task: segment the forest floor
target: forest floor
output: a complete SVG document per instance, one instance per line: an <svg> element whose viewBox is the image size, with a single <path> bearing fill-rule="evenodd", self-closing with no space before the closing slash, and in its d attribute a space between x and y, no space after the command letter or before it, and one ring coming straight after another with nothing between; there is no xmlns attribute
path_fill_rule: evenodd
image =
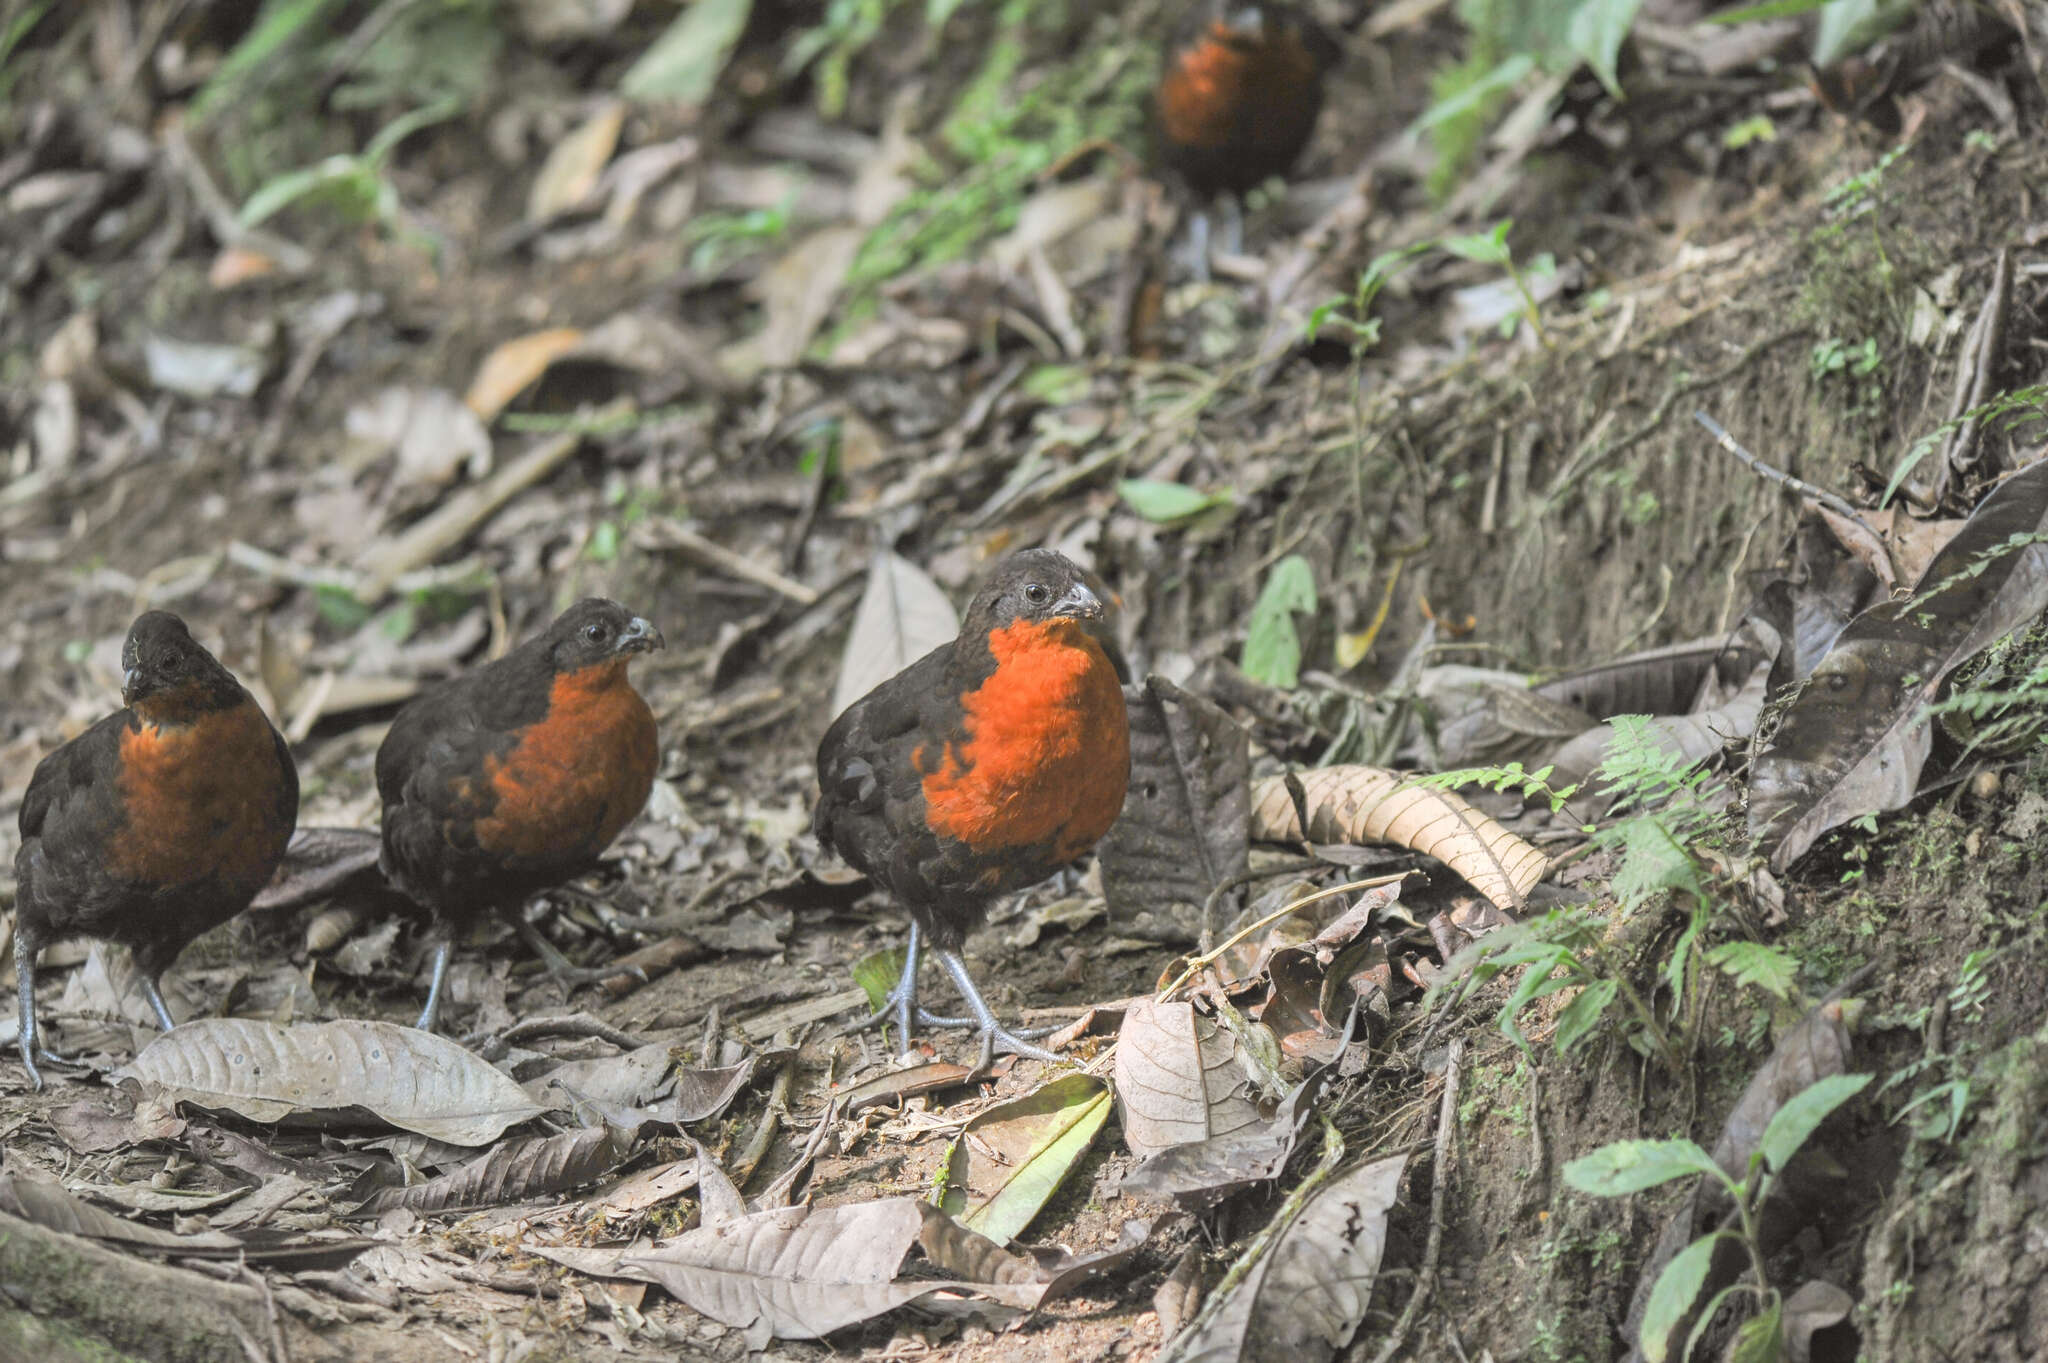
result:
<svg viewBox="0 0 2048 1363"><path fill-rule="evenodd" d="M614 596L663 627L670 646L635 669L662 727L657 797L602 867L538 918L579 962L652 949L651 978L565 992L507 929L463 945L451 983L456 1035L487 1039L525 1018L589 1017L702 1068L751 1055L752 1077L707 1119L644 1126L599 1180L452 1209L361 1211L374 1131L343 1119L284 1127L188 1110L153 1131L90 1073L33 1092L13 1057L0 1058L5 1168L165 1231L236 1228L236 1197L288 1167L305 1185L247 1225L372 1239L350 1268L203 1265L60 1235L1 1253L0 1355L94 1358L741 1358L763 1341L650 1285L535 1256L677 1236L702 1218L694 1139L757 1206L847 1206L933 1189L966 1122L1062 1072L1030 1060L968 1078L969 1041L937 1032L899 1095L849 1115L846 1095L898 1072L874 1036L839 1032L864 1006L850 971L904 931L811 837L812 762L878 549L918 565L957 603L1008 548L1062 546L1114 586L1131 667L1213 695L1250 731L1253 777L1324 762L1413 762L1416 672L1456 664L1553 677L1658 645L1727 635L1799 560L1800 501L1714 444L1698 409L1780 471L1869 506L1904 453L1947 418L1963 336L2008 250L2017 264L2005 388L2039 381L2040 98L1986 102L1984 75L1938 76L1905 100L1907 136L1883 139L1776 73L1665 81L1617 107L1585 72L1550 91L1543 136L1497 137L1447 199L1430 194L1415 120L1459 30L1430 6L1390 20L1331 3L1348 52L1296 185L1248 215L1245 252L1196 283L1178 252L1175 199L1143 173L1142 97L1172 15L1161 6L964 6L936 38L916 5L894 6L871 42L761 2L704 102L621 101L615 91L670 11L623 4L608 28L552 37L525 6L401 6L385 33L298 35L269 55L308 90L252 78L208 103L253 6L133 2L41 17L0 71L0 868L34 763L115 704L120 639L139 609L177 610L273 711L300 761L305 826L374 828L373 755L397 705L421 686L503 649L582 595ZM1335 1041L1297 1154L1187 1218L1119 1190L1138 1163L1121 1109L1078 1151L1022 1241L1094 1253L1151 1217L1135 1253L1031 1312L935 1298L765 1350L767 1358L1148 1359L1191 1311L1167 1281L1185 1263L1212 1289L1316 1180L1317 1155L1407 1158L1349 1358L1608 1360L1628 1352L1632 1300L1678 1191L1600 1200L1567 1186L1563 1167L1610 1141L1687 1136L1711 1148L1754 1073L1844 983L1863 1104L1828 1126L1821 1168L1772 1204L1771 1283L1833 1285L1854 1305L1791 1333L1811 1359L2048 1356L2048 863L2036 854L2048 777L2023 751L1830 839L1760 892L1736 815L1693 830L1713 939L1767 942L1793 970L1775 991L1704 965L1679 893L1616 912L1633 849L1524 819L1557 868L1527 909L1592 904L1613 920L1589 948L1657 1017L1559 1044L1572 988L1499 1025L1515 976L1428 995L1477 899L1437 862L1379 847L1300 873L1310 888L1425 864L1380 943L1382 1013L1362 1046ZM246 915L191 947L166 981L180 1018L412 1019L427 959L416 920L362 887ZM1106 1078L1118 1019L1173 975L1194 922L1130 909L1088 868L1004 905L966 953L999 1013L1055 1026L1097 1014L1070 1053ZM41 1006L70 1049L119 1064L154 1036L112 962L80 945L45 953ZM1262 588L1297 554L1314 574L1291 688L1240 672ZM617 1050L571 1025L503 1058L516 1079ZM1434 244L1511 219L1512 269ZM309 165L320 184L257 224L237 208ZM488 60L445 108L404 85ZM199 1147L221 1130L276 1154L269 1172ZM1376 256L1419 248L1376 299L1354 293ZM362 150L405 107L435 110L389 150ZM411 65L370 61L392 32L413 44ZM1199 492L1162 511L1135 478ZM460 1162L433 1149L410 1156L414 1176Z"/></svg>

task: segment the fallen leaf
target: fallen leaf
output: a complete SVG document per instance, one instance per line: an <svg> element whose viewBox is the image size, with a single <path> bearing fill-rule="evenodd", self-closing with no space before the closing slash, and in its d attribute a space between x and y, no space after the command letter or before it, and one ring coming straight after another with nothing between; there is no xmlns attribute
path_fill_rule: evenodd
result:
<svg viewBox="0 0 2048 1363"><path fill-rule="evenodd" d="M1144 910L1185 929L1191 939L1200 928L1199 913L1216 887L1242 874L1247 866L1249 739L1243 728L1213 702L1154 675L1140 688L1125 688L1130 723L1131 771L1123 812L1098 848L1104 892L1117 919L1125 922Z"/></svg>
<svg viewBox="0 0 2048 1363"><path fill-rule="evenodd" d="M201 1019L157 1036L130 1064L113 1072L113 1079L132 1077L162 1087L168 1100L233 1111L256 1122L274 1122L298 1113L364 1109L391 1125L457 1144L482 1145L542 1111L511 1078L449 1039L379 1021L347 1020L285 1027L244 1019Z"/></svg>
<svg viewBox="0 0 2048 1363"><path fill-rule="evenodd" d="M1750 784L1749 830L1780 872L1796 862L1823 833L1864 815L1901 808L1915 796L1934 737L1926 709L1948 674L1992 643L2037 617L2048 604L2048 545L2030 540L2048 526L2048 459L2027 467L1997 487L1935 558L1910 598L1875 604L1852 621L1791 703L1754 763Z"/></svg>
<svg viewBox="0 0 2048 1363"><path fill-rule="evenodd" d="M747 377L764 369L784 369L799 363L838 298L847 274L867 233L863 228L839 225L821 228L802 239L753 281L750 292L761 301L765 320L759 333L727 349L720 357L723 369Z"/></svg>
<svg viewBox="0 0 2048 1363"><path fill-rule="evenodd" d="M948 594L919 568L892 551L879 548L871 561L868 579L847 642L831 701L831 715L836 716L877 686L938 647L951 641L958 634L958 618Z"/></svg>
<svg viewBox="0 0 2048 1363"><path fill-rule="evenodd" d="M697 105L710 97L719 76L746 27L753 0L696 0L670 24L618 81L620 93L637 100L671 100Z"/></svg>
<svg viewBox="0 0 2048 1363"><path fill-rule="evenodd" d="M1146 997L1129 1005L1118 1038L1113 1074L1125 1144L1140 1160L1174 1146L1225 1136L1259 1124L1258 1111L1248 1096L1249 1080L1237 1056L1237 1042L1226 1029L1185 1002L1162 1004Z"/></svg>
<svg viewBox="0 0 2048 1363"><path fill-rule="evenodd" d="M434 487L449 483L466 462L471 478L482 478L491 469L493 449L491 439L479 414L445 389L393 386L350 408L343 419L348 436L365 448L364 458L396 450L396 475L401 485Z"/></svg>
<svg viewBox="0 0 2048 1363"><path fill-rule="evenodd" d="M150 385L190 397L205 398L223 395L246 398L256 393L268 364L263 354L251 347L188 342L154 334L146 335L143 342L145 364Z"/></svg>
<svg viewBox="0 0 2048 1363"><path fill-rule="evenodd" d="M1004 1245L1024 1231L1090 1147L1113 1106L1108 1086L1097 1077L1078 1072L1062 1075L1029 1094L985 1110L971 1119L948 1151L942 1169L938 1205L970 1229Z"/></svg>
<svg viewBox="0 0 2048 1363"><path fill-rule="evenodd" d="M552 363L577 346L585 334L578 328L554 328L526 334L498 345L484 358L464 398L465 404L486 424L495 419L522 391L538 380Z"/></svg>
<svg viewBox="0 0 2048 1363"><path fill-rule="evenodd" d="M1201 1141L1175 1145L1150 1155L1125 1176L1118 1190L1125 1195L1151 1200L1174 1199L1186 1209L1205 1209L1246 1186L1277 1180L1294 1151L1325 1080L1320 1072L1296 1087L1279 1106L1274 1116Z"/></svg>
<svg viewBox="0 0 2048 1363"><path fill-rule="evenodd" d="M1384 1251L1388 1216L1397 1200L1407 1157L1395 1156L1360 1166L1335 1178L1315 1195L1221 1303L1165 1346L1159 1356L1162 1363L1222 1363L1226 1360L1327 1360L1348 1344L1364 1316Z"/></svg>
<svg viewBox="0 0 2048 1363"><path fill-rule="evenodd" d="M397 1207L423 1212L495 1206L560 1193L595 1181L620 1162L626 1153L614 1132L602 1125L538 1138L504 1142L457 1169L415 1185L380 1189L358 1211L373 1215Z"/></svg>
<svg viewBox="0 0 2048 1363"><path fill-rule="evenodd" d="M1287 691L1297 685L1302 658L1302 644L1293 618L1297 613L1314 614L1318 604L1313 570L1305 557L1291 554L1274 564L1253 609L1242 654L1241 669L1252 680Z"/></svg>
<svg viewBox="0 0 2048 1363"><path fill-rule="evenodd" d="M1340 843L1388 842L1442 861L1503 910L1516 909L1549 869L1545 855L1452 792L1415 784L1411 775L1367 766L1333 766L1262 780L1252 791L1251 837L1265 841ZM1305 831L1288 783L1298 782L1307 816Z"/></svg>
<svg viewBox="0 0 2048 1363"><path fill-rule="evenodd" d="M537 174L528 196L527 217L530 222L543 221L580 205L593 194L605 167L616 149L623 126L626 106L622 101L610 100L588 119L564 136L550 151Z"/></svg>

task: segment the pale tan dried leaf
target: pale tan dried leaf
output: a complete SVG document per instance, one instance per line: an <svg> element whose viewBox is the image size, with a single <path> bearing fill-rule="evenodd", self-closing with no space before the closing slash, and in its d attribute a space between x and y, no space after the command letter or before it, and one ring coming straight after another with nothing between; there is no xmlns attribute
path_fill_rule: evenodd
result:
<svg viewBox="0 0 2048 1363"><path fill-rule="evenodd" d="M871 561L869 576L846 647L831 702L831 714L836 716L869 691L958 634L958 619L949 597L923 570L888 549L879 549Z"/></svg>
<svg viewBox="0 0 2048 1363"><path fill-rule="evenodd" d="M515 1082L475 1054L446 1038L382 1021L348 1020L286 1027L248 1019L202 1019L160 1035L114 1078L132 1077L164 1087L169 1098L236 1112L255 1121L274 1122L297 1113L362 1108L393 1126L457 1144L480 1145L496 1139L507 1128L542 1112Z"/></svg>
<svg viewBox="0 0 2048 1363"><path fill-rule="evenodd" d="M1405 774L1368 766L1337 766L1297 772L1309 823L1305 833L1284 776L1268 778L1253 787L1251 833L1254 839L1286 842L1391 843L1441 860L1501 909L1516 909L1548 870L1546 855L1451 792L1418 786Z"/></svg>
<svg viewBox="0 0 2048 1363"><path fill-rule="evenodd" d="M593 193L607 163L616 149L624 122L625 104L614 99L565 136L550 150L530 190L527 208L528 221L541 221L578 206Z"/></svg>
<svg viewBox="0 0 2048 1363"><path fill-rule="evenodd" d="M1177 1145L1224 1136L1259 1123L1259 1114L1247 1094L1249 1081L1237 1056L1237 1043L1228 1031L1184 1002L1161 1004L1147 997L1130 1004L1119 1033L1113 1074L1125 1144L1140 1160Z"/></svg>
<svg viewBox="0 0 2048 1363"><path fill-rule="evenodd" d="M803 239L755 280L751 290L762 303L765 321L761 332L722 353L723 369L747 377L763 369L787 368L799 361L836 302L846 277L867 231L855 226L826 227Z"/></svg>
<svg viewBox="0 0 2048 1363"><path fill-rule="evenodd" d="M484 357L463 401L485 423L492 421L511 401L540 377L551 364L582 341L583 330L565 327L532 332L501 344Z"/></svg>

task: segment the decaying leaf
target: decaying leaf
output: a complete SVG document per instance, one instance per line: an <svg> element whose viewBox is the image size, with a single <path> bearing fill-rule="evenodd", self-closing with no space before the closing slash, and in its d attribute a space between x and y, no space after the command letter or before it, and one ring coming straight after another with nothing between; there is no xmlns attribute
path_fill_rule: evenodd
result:
<svg viewBox="0 0 2048 1363"><path fill-rule="evenodd" d="M1365 766L1335 766L1264 779L1253 788L1250 826L1254 839L1285 842L1390 843L1442 860L1502 910L1516 909L1549 868L1545 855L1451 792L1416 785L1403 773ZM1307 816L1305 832L1289 782L1298 782Z"/></svg>
<svg viewBox="0 0 2048 1363"><path fill-rule="evenodd" d="M2048 544L2026 540L2048 526L2048 461L2040 461L1998 486L1936 557L1910 599L1876 604L1853 620L1792 703L1753 766L1748 826L1778 871L1798 860L1823 833L1862 815L1901 808L1915 795L1934 735L1925 710L1950 672L2000 638L2039 616L2048 603Z"/></svg>
<svg viewBox="0 0 2048 1363"><path fill-rule="evenodd" d="M130 1064L114 1072L114 1079L132 1077L162 1087L168 1100L233 1111L255 1121L274 1122L295 1114L363 1108L390 1125L457 1144L482 1145L542 1111L513 1080L450 1039L379 1021L349 1020L286 1027L249 1019L201 1019L156 1037Z"/></svg>
<svg viewBox="0 0 2048 1363"><path fill-rule="evenodd" d="M753 281L752 290L760 299L765 319L760 333L723 351L721 361L729 372L749 376L764 368L781 369L798 363L837 301L846 276L867 233L863 228L843 224L824 227L804 238Z"/></svg>
<svg viewBox="0 0 2048 1363"><path fill-rule="evenodd" d="M71 1150L83 1154L102 1153L127 1148L147 1141L172 1139L183 1133L187 1124L165 1104L153 1098L137 1098L132 1084L98 1091L79 1101L49 1110L46 1119L59 1137Z"/></svg>
<svg viewBox="0 0 2048 1363"><path fill-rule="evenodd" d="M1083 1073L1068 1073L1023 1096L986 1110L971 1119L946 1156L939 1205L970 1229L1001 1245L1021 1234L1084 1155L1111 1112L1110 1088L1100 1079Z"/></svg>
<svg viewBox="0 0 2048 1363"><path fill-rule="evenodd" d="M1384 1250L1388 1216L1398 1197L1407 1156L1395 1156L1356 1167L1321 1189L1227 1297L1161 1350L1161 1363L1247 1363L1266 1359L1327 1360L1348 1343L1364 1316Z"/></svg>
<svg viewBox="0 0 2048 1363"><path fill-rule="evenodd" d="M290 1269L339 1268L371 1246L372 1241L352 1237L324 1239L260 1231L237 1237L219 1231L169 1232L121 1218L93 1206L53 1184L12 1176L0 1176L0 1212L61 1233L112 1242L125 1250L193 1258L238 1260Z"/></svg>
<svg viewBox="0 0 2048 1363"><path fill-rule="evenodd" d="M1297 1087L1279 1106L1273 1117L1206 1140L1173 1146L1150 1156L1124 1178L1119 1190L1128 1195L1154 1200L1172 1198L1186 1209L1199 1209L1213 1204L1241 1188L1277 1179L1295 1150L1324 1078L1317 1074Z"/></svg>
<svg viewBox="0 0 2048 1363"><path fill-rule="evenodd" d="M544 1137L501 1143L462 1167L417 1185L381 1189L359 1209L372 1215L398 1206L421 1212L492 1206L560 1193L594 1181L619 1162L622 1152L613 1131L599 1126Z"/></svg>
<svg viewBox="0 0 2048 1363"><path fill-rule="evenodd" d="M1080 1254L1063 1249L1005 1248L930 1204L921 1203L924 1220L918 1243L931 1267L960 1281L950 1286L965 1287L1018 1309L1034 1309L1120 1267L1157 1232L1179 1221L1178 1214L1128 1220L1121 1226L1117 1242L1106 1250Z"/></svg>
<svg viewBox="0 0 2048 1363"><path fill-rule="evenodd" d="M868 580L847 643L830 705L834 717L875 687L958 634L958 617L947 594L921 569L888 549L879 549L871 561Z"/></svg>
<svg viewBox="0 0 2048 1363"><path fill-rule="evenodd" d="M1247 864L1249 739L1242 727L1213 702L1154 675L1141 687L1125 688L1130 721L1131 773L1123 812L1098 848L1105 895L1115 916L1126 920L1143 910L1195 930L1198 913L1216 886L1243 873Z"/></svg>
<svg viewBox="0 0 2048 1363"><path fill-rule="evenodd" d="M1130 1004L1119 1033L1113 1073L1125 1143L1140 1160L1177 1145L1223 1137L1259 1124L1259 1113L1248 1095L1249 1080L1237 1055L1237 1043L1229 1032L1185 1002L1162 1004L1148 998Z"/></svg>
<svg viewBox="0 0 2048 1363"><path fill-rule="evenodd" d="M673 1063L668 1045L653 1043L620 1054L566 1062L525 1086L534 1103L548 1109L571 1110L580 1102L615 1108L637 1107L653 1100L662 1091Z"/></svg>
<svg viewBox="0 0 2048 1363"><path fill-rule="evenodd" d="M945 1284L894 1281L904 1256L919 1234L923 1218L917 1199L895 1197L829 1207L800 1206L746 1215L715 1226L706 1226L619 1260L620 1274L655 1282L691 1308L719 1322L746 1331L750 1340L818 1338L911 1301Z"/></svg>
<svg viewBox="0 0 2048 1363"><path fill-rule="evenodd" d="M606 165L617 146L624 121L625 105L617 100L608 101L591 116L556 143L544 161L529 192L527 212L528 221L541 221L578 206L593 193Z"/></svg>

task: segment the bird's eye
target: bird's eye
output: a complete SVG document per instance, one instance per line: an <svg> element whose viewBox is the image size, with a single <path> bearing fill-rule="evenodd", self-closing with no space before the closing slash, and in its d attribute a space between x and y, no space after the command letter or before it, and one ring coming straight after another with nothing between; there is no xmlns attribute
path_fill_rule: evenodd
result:
<svg viewBox="0 0 2048 1363"><path fill-rule="evenodd" d="M177 672L181 661L178 654L173 653L159 654L155 661L153 670L163 675L171 675Z"/></svg>
<svg viewBox="0 0 2048 1363"><path fill-rule="evenodd" d="M1044 604L1049 598L1050 593L1048 588L1042 584L1032 583L1026 586L1024 594L1027 600L1033 604Z"/></svg>
<svg viewBox="0 0 2048 1363"><path fill-rule="evenodd" d="M583 632L586 639L593 643L602 643L606 637L608 632L607 627L601 623L593 623L586 626Z"/></svg>

